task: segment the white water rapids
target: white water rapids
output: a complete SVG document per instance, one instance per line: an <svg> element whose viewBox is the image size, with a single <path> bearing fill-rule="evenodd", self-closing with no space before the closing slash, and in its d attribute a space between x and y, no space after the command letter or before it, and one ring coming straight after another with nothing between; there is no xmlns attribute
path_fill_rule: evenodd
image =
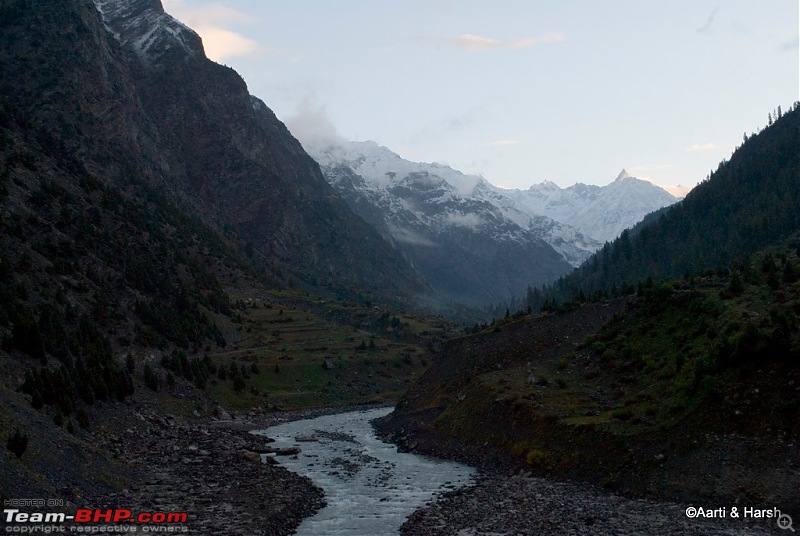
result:
<svg viewBox="0 0 800 536"><path fill-rule="evenodd" d="M277 448L300 447L301 453L297 456L281 456L277 459L287 469L306 476L324 490L327 506L301 524L296 534L313 536L326 535L377 536L398 534L400 526L411 513L428 502L441 492L455 489L471 483L475 473L474 469L461 464L408 453L398 453L396 446L382 442L376 436L369 421L392 412L390 407L371 410L337 414L286 423L253 433L276 439L272 446Z"/></svg>

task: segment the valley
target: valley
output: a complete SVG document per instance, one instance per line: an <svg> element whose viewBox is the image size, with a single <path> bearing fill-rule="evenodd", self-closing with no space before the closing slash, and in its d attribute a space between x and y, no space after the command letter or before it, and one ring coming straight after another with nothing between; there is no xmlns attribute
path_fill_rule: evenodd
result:
<svg viewBox="0 0 800 536"><path fill-rule="evenodd" d="M199 534L291 534L308 519L307 532L335 533L333 528L408 534L780 534L780 520L728 518L734 506L800 517L800 174L800 102L769 112L766 126L750 135L682 200L624 170L606 184L494 186L480 172L464 173L449 165L413 161L376 142L350 142L323 129L291 130L231 66L210 59L215 33L201 35L164 9L186 10L189 3L153 0L0 0L0 495L5 507L40 498L67 515L86 508L186 513L186 525L167 528ZM505 138L442 144L484 114L482 106L472 106L472 120L445 118L446 130L423 124L409 140L436 138L441 151L470 149L475 170L486 154L530 150L531 176L549 155L550 142ZM527 53L571 40L548 38L514 41L450 38L439 44L443 54ZM261 49L273 77L270 99L281 100L281 69L312 59L277 49ZM565 170L580 160L610 163L591 143L576 151L571 139L561 154ZM210 4L207 10L228 25L251 19ZM717 148L712 142L677 148L663 144L695 158ZM694 519L687 507L726 513L723 519ZM6 516L8 531L34 529L33 523ZM674 169L637 163L636 174ZM629 141L642 163L651 149ZM357 495L369 512L347 506ZM348 513L325 514L326 501Z"/></svg>

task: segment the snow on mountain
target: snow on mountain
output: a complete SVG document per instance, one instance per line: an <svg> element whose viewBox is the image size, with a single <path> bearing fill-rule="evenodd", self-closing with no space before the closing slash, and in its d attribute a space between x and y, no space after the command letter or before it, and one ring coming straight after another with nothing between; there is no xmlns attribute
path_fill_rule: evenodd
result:
<svg viewBox="0 0 800 536"><path fill-rule="evenodd" d="M332 142L326 145L316 145L310 149L305 143L304 146L323 168L336 164L345 164L367 180L370 185L385 189L407 177L414 176L418 178L424 174L439 178L450 185L455 191L462 195L469 195L478 183L485 181L482 177L466 175L447 166L435 163L416 163L405 160L387 148L372 141L340 143Z"/></svg>
<svg viewBox="0 0 800 536"><path fill-rule="evenodd" d="M528 286L548 283L568 272L599 245L585 238L576 230L545 217L530 214L479 176L466 175L445 165L408 162L386 148L371 142L322 141L318 138L311 143L307 141L303 146L320 164L325 177L355 211L401 251L438 295L443 307L455 304L481 306L524 294Z"/></svg>
<svg viewBox="0 0 800 536"><path fill-rule="evenodd" d="M107 28L122 45L131 49L142 59L149 62L175 50L195 56L204 56L202 40L195 32L165 12L159 0L92 0L100 13Z"/></svg>
<svg viewBox="0 0 800 536"><path fill-rule="evenodd" d="M333 170L344 165L365 180L360 187L387 212L389 219L416 220L418 224L436 227L459 226L482 230L497 239L510 240L542 240L558 251L572 266L577 266L601 245L569 225L531 211L480 176L464 174L445 165L434 163L416 163L405 160L392 151L373 142L335 143L317 147L311 154L317 159L330 183L341 190L341 175ZM407 227L394 226L394 238L402 241L407 235ZM400 207L410 213L401 218L392 216ZM424 189L424 203L420 197Z"/></svg>
<svg viewBox="0 0 800 536"><path fill-rule="evenodd" d="M583 233L601 242L612 241L625 229L631 227L640 221L646 214L675 203L678 199L661 188L649 182L635 178L623 169L614 182L603 187L579 183L564 189L549 181L532 186L527 190L512 189L503 191L504 194L517 202L531 212L546 215L558 221L567 222Z"/></svg>
<svg viewBox="0 0 800 536"><path fill-rule="evenodd" d="M442 164L410 162L374 142L348 142L336 137L306 136L303 146L320 165L324 176L356 212L402 251L425 279L447 301L476 305L522 295L528 286L551 282L585 260L606 241L638 222L648 213L676 201L671 195L651 184L632 177L623 170L613 183L604 187L579 184L563 189L548 180L525 191L503 189L492 185L481 176L467 175Z"/></svg>

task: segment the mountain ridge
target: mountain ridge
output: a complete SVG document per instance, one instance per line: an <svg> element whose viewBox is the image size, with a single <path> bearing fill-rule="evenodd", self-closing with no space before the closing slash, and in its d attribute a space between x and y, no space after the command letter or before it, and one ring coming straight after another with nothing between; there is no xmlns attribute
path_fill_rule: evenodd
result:
<svg viewBox="0 0 800 536"><path fill-rule="evenodd" d="M429 290L403 258L345 204L323 178L318 167L263 102L250 96L245 83L233 70L205 59L199 39L164 13L160 1L102 2L106 19L92 0L0 0L0 386L2 443L18 441L0 457L1 496L64 496L74 505L110 504L123 486L131 508L153 500L145 484L170 461L162 456L144 462L138 453L174 442L153 429L168 426L185 440L184 425L206 427L230 400L264 411L269 406L264 385L274 369L260 371L250 351L246 366L236 348L250 328L255 302L276 321L257 319L267 345L276 345L283 326L291 339L300 325L332 335L342 347L355 351L364 317L377 322L384 304L415 304L412 298ZM276 500L271 514L254 498L264 491L235 445L225 445L216 461L230 459L222 484L214 490L215 500L242 494L239 479L255 490L241 533L288 532L321 504L311 484L282 469L264 466L258 473L278 476L265 489L285 494L279 482L291 482L289 510ZM368 399L380 389L363 383L348 380L347 392ZM304 351L302 340L296 350L307 370L321 370L316 355ZM392 333L408 333L407 320L395 317ZM303 296L304 310L286 306L289 296ZM195 513L187 500L190 520L210 516L207 508ZM340 322L331 330L322 313ZM391 376L401 386L406 370ZM330 295L335 305L320 313ZM394 346L385 355L400 360ZM197 473L198 482L212 482Z"/></svg>
<svg viewBox="0 0 800 536"><path fill-rule="evenodd" d="M398 248L445 300L479 306L524 295L528 287L553 278L568 269L564 263L576 268L603 244L572 225L572 219L580 217L584 227L613 233L637 222L650 211L675 201L673 197L647 182L622 176L606 187L578 185L563 190L553 183L532 186L527 192L497 188L481 176L465 174L444 164L411 162L373 141L346 142L340 138L304 133L301 142L320 165L326 180L339 192L352 208ZM471 275L467 266L449 274L444 257L456 265L465 264L475 269ZM457 290L451 279L456 272L465 284ZM560 267L551 264L553 251L563 259ZM485 241L479 249L468 244L479 236ZM432 250L441 249L440 259ZM563 204L570 210L558 211ZM476 289L471 297L469 287Z"/></svg>
<svg viewBox="0 0 800 536"><path fill-rule="evenodd" d="M578 235L574 230L543 217L530 217L508 202L500 202L494 189L481 177L467 175L442 164L420 164L407 161L388 149L373 142L355 142L350 144L343 143L307 145L319 162L327 180L361 216L395 244L438 293L443 306L461 304L475 307L523 293L532 281L547 281L569 270L570 265L553 246L574 257L575 265L589 253L564 240L563 236ZM583 236L577 236L578 242L583 244Z"/></svg>
<svg viewBox="0 0 800 536"><path fill-rule="evenodd" d="M553 182L548 182L532 185L526 190L514 189L505 190L506 194L532 212L544 214L558 221L568 222L583 233L602 243L612 240L618 236L625 230L635 225L647 214L678 202L678 198L656 185L632 176L624 168L613 181L604 186L591 185L578 183L563 189Z"/></svg>
<svg viewBox="0 0 800 536"><path fill-rule="evenodd" d="M199 36L165 12L159 0L95 0L105 24L121 47L131 53L137 91L151 126L156 127L160 174L169 179L168 187L222 228L226 225L265 256L278 260L308 284L343 282L384 293L396 298L405 293L406 299L426 290L424 285L407 263L343 203L322 177L318 167L264 102L249 94L246 84L236 72L205 58ZM363 250L358 244L369 245Z"/></svg>

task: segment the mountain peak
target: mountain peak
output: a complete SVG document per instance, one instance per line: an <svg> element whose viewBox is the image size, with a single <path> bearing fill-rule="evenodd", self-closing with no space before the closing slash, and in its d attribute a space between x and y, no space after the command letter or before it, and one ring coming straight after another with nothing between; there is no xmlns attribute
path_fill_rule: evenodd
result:
<svg viewBox="0 0 800 536"><path fill-rule="evenodd" d="M539 185L542 188L544 188L552 190L561 190L561 188L554 182L550 180L546 179ZM537 186L535 184L528 189L533 189Z"/></svg>
<svg viewBox="0 0 800 536"><path fill-rule="evenodd" d="M205 56L201 38L192 30L165 12L161 0L92 0L100 13L106 26L112 34L122 45L131 49L141 58L149 63L165 56L178 54L182 59L187 54L194 57Z"/></svg>
<svg viewBox="0 0 800 536"><path fill-rule="evenodd" d="M620 172L615 180L617 181L630 178L634 178L623 168L621 172Z"/></svg>

